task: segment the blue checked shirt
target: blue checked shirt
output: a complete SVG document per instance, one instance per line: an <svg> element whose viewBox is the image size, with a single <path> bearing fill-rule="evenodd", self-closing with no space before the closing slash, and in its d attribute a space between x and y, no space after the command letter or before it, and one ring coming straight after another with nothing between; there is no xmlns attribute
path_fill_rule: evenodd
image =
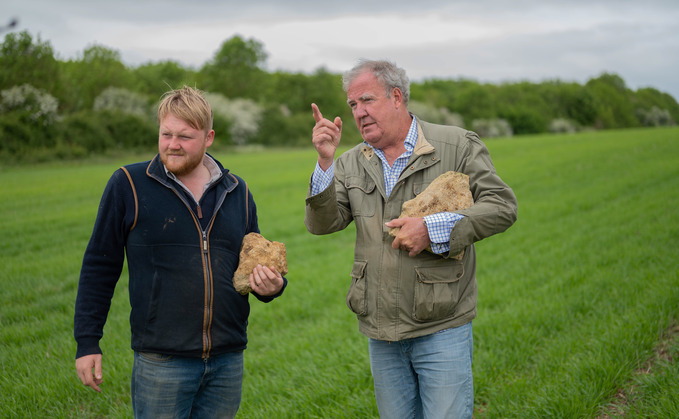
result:
<svg viewBox="0 0 679 419"><path fill-rule="evenodd" d="M432 251L438 254L442 254L448 252L450 248L449 243L450 234L456 222L463 218L463 215L450 212L443 212L430 215L424 217L427 227L431 244ZM392 166L389 165L382 150L373 147L374 152L382 162L383 173L387 197L391 193L401 173L405 168L411 156L418 137L417 122L414 116L404 144L406 151L400 156L396 160ZM324 172L317 163L312 177L311 194L315 195L321 192L327 188L333 180L334 174L334 163Z"/></svg>

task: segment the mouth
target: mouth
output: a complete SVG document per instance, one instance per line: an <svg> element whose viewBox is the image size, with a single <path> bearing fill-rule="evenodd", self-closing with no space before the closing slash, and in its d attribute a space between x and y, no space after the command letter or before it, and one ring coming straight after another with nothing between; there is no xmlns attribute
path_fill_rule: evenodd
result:
<svg viewBox="0 0 679 419"><path fill-rule="evenodd" d="M362 129L366 129L366 128L371 126L376 124L374 123L376 122L372 121L370 122L364 122L362 125Z"/></svg>

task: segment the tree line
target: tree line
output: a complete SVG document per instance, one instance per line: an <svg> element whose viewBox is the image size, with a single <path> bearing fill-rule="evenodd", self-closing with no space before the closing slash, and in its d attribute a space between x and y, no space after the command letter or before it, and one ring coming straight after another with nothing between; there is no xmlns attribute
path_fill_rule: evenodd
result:
<svg viewBox="0 0 679 419"><path fill-rule="evenodd" d="M133 67L124 64L118 51L97 44L87 47L76 59L60 60L49 42L24 31L6 34L0 48L0 159L41 160L78 157L118 149L152 149L156 147L157 129L155 106L163 93L170 89L189 85L204 90L213 108L217 143L223 145L301 146L309 144L313 120L309 105L316 102L326 115L341 116L346 122L352 119L341 84L341 76L321 67L310 74L265 70L267 55L260 41L235 36L224 41L211 59L198 68L189 67L170 59ZM431 122L457 125L476 131L483 137L550 132L572 132L582 130L676 125L679 120L679 105L672 96L650 87L632 91L617 74L604 73L582 84L557 80L535 83L526 81L497 84L482 83L468 79L430 79L412 83L409 109L422 118ZM354 124L345 124L343 141L350 144L361 140Z"/></svg>

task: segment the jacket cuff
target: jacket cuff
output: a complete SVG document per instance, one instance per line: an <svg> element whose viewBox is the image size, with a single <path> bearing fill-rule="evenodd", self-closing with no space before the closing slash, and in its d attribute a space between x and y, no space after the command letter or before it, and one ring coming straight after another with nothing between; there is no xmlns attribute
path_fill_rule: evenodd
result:
<svg viewBox="0 0 679 419"><path fill-rule="evenodd" d="M82 338L77 341L76 359L87 355L98 354L102 354L99 344L99 338Z"/></svg>
<svg viewBox="0 0 679 419"><path fill-rule="evenodd" d="M450 247L448 257L453 257L462 252L465 248L473 243L469 238L473 236L472 226L469 220L469 217L465 216L465 217L456 222L451 232L450 239Z"/></svg>
<svg viewBox="0 0 679 419"><path fill-rule="evenodd" d="M273 301L277 297L281 296L287 286L288 281L284 276L283 278L284 284L280 291L276 294L271 296L262 296L258 294L253 291L252 294L260 301L266 303Z"/></svg>

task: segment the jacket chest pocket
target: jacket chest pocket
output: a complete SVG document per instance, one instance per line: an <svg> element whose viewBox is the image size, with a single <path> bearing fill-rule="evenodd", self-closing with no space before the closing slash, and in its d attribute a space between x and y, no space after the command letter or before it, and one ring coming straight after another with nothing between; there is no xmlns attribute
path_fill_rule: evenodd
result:
<svg viewBox="0 0 679 419"><path fill-rule="evenodd" d="M420 176L416 179L413 179L412 184L412 190L413 196L417 196L425 190L436 178L442 174L438 171L430 170L426 170L415 175Z"/></svg>
<svg viewBox="0 0 679 419"><path fill-rule="evenodd" d="M355 216L372 217L376 211L378 193L376 189L376 185L372 178L361 176L347 176L345 179L345 186L347 190L348 198L350 203L352 215Z"/></svg>
<svg viewBox="0 0 679 419"><path fill-rule="evenodd" d="M415 267L416 278L414 294L413 310L412 314L413 318L419 321L429 321L443 319L448 317L454 315L459 298L459 281L464 272L464 267L462 263L457 263L450 261L443 266L431 267Z"/></svg>

